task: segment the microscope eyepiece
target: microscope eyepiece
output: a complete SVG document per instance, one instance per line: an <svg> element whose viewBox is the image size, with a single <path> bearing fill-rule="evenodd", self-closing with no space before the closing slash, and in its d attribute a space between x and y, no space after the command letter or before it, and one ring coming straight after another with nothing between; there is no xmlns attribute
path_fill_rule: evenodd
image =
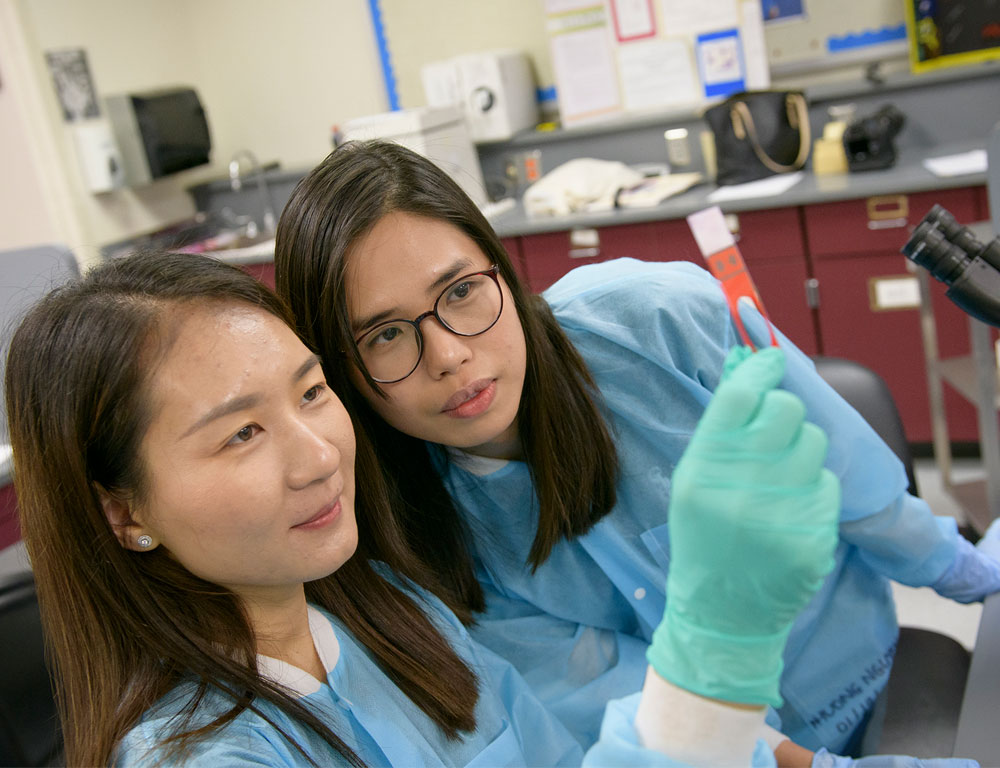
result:
<svg viewBox="0 0 1000 768"><path fill-rule="evenodd" d="M933 224L925 218L917 227L911 237L902 249L907 258L928 270L936 279L950 286L964 271L971 259L962 249L948 241L942 231L935 228Z"/></svg>
<svg viewBox="0 0 1000 768"><path fill-rule="evenodd" d="M958 223L950 213L939 205L935 205L916 228L902 250L907 258L926 269L938 280L950 286L946 294L955 304L974 317L996 327L1000 327L1000 237L985 245L974 237L970 230Z"/></svg>

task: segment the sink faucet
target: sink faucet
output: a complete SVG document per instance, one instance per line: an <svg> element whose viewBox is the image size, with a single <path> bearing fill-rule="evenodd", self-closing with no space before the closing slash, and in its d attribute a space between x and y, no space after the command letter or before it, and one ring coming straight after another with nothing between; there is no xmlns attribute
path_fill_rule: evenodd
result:
<svg viewBox="0 0 1000 768"><path fill-rule="evenodd" d="M241 189L243 181L240 171L240 163L241 159L249 162L251 169L249 175L255 173L260 194L263 204L263 224L266 232L273 233L276 229L276 216L263 170L254 154L249 149L242 149L233 154L229 164L229 173L232 191L237 191Z"/></svg>

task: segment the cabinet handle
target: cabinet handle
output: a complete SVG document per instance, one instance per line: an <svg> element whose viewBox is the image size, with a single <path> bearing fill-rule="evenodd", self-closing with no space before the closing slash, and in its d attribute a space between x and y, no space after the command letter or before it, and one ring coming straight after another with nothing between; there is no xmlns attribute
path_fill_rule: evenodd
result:
<svg viewBox="0 0 1000 768"><path fill-rule="evenodd" d="M600 247L586 247L584 248L573 248L569 249L568 255L570 259L595 258L600 255Z"/></svg>
<svg viewBox="0 0 1000 768"><path fill-rule="evenodd" d="M815 278L809 278L805 280L805 287L806 303L809 308L814 309L818 308L820 305L819 280Z"/></svg>
<svg viewBox="0 0 1000 768"><path fill-rule="evenodd" d="M888 195L871 197L866 200L869 229L881 229L906 226L908 214L908 196L901 195Z"/></svg>

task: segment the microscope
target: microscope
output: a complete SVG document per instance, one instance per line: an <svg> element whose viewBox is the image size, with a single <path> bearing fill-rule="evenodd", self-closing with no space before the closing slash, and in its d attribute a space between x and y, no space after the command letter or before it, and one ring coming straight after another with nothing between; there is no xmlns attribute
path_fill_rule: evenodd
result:
<svg viewBox="0 0 1000 768"><path fill-rule="evenodd" d="M939 205L935 205L925 216L901 250L908 259L928 270L933 277L949 286L946 296L966 313L991 326L1000 327L1000 236L985 244L975 238L969 229L959 224L951 214Z"/></svg>

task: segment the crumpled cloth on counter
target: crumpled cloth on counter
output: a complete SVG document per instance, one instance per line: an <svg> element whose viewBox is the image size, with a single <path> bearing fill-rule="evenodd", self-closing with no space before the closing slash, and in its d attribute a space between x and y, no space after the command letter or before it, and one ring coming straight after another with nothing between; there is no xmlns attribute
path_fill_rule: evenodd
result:
<svg viewBox="0 0 1000 768"><path fill-rule="evenodd" d="M526 189L523 199L524 208L528 216L561 216L576 212L606 211L615 208L615 197L621 189L632 187L643 181L643 175L621 162L578 157L557 167Z"/></svg>

